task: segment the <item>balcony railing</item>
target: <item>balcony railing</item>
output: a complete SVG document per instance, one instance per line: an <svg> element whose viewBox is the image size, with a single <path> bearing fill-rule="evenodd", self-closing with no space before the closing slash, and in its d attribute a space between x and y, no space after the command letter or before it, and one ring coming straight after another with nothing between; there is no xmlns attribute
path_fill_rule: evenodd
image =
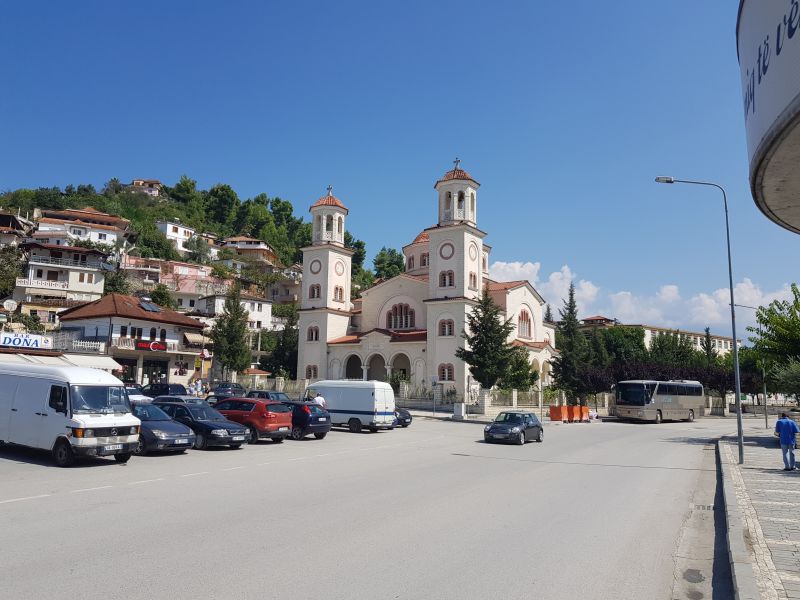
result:
<svg viewBox="0 0 800 600"><path fill-rule="evenodd" d="M38 279L20 278L16 278L16 287L26 287L44 289L56 289L67 290L69 287L69 282L65 281L57 281Z"/></svg>
<svg viewBox="0 0 800 600"><path fill-rule="evenodd" d="M178 342L172 341L151 340L148 338L137 339L133 338L112 338L112 345L123 350L149 350L173 353L194 353L198 352L198 348L190 348ZM137 344L142 344L147 346L147 348L137 347ZM153 346L149 346L152 342Z"/></svg>
<svg viewBox="0 0 800 600"><path fill-rule="evenodd" d="M100 261L77 261L70 259L31 255L28 259L29 263L55 265L96 269L100 269Z"/></svg>
<svg viewBox="0 0 800 600"><path fill-rule="evenodd" d="M88 352L105 353L105 343L101 342L94 341L78 340L73 340L71 345L73 351Z"/></svg>
<svg viewBox="0 0 800 600"><path fill-rule="evenodd" d="M339 233L332 231L324 231L320 232L314 236L314 241L327 241L343 243L344 239L343 233Z"/></svg>
<svg viewBox="0 0 800 600"><path fill-rule="evenodd" d="M466 220L466 211L463 209L453 209L445 211L444 216L444 220Z"/></svg>

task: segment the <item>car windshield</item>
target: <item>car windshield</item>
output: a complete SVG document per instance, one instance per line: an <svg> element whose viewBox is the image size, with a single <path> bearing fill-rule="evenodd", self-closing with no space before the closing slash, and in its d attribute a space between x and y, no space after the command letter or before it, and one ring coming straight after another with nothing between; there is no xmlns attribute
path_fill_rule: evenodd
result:
<svg viewBox="0 0 800 600"><path fill-rule="evenodd" d="M282 402L291 401L287 394L280 392L273 392L271 395L271 399Z"/></svg>
<svg viewBox="0 0 800 600"><path fill-rule="evenodd" d="M619 405L643 406L650 401L652 390L646 389L645 383L619 383L616 387L616 403Z"/></svg>
<svg viewBox="0 0 800 600"><path fill-rule="evenodd" d="M123 386L79 385L74 385L69 387L73 413L129 413L131 410L127 395Z"/></svg>
<svg viewBox="0 0 800 600"><path fill-rule="evenodd" d="M185 387L181 384L170 384L168 388L170 394L185 395L188 393Z"/></svg>
<svg viewBox="0 0 800 600"><path fill-rule="evenodd" d="M197 405L191 405L187 407L195 420L202 421L225 421L227 420L222 414L210 407L206 407Z"/></svg>
<svg viewBox="0 0 800 600"><path fill-rule="evenodd" d="M171 420L167 414L157 406L151 404L147 405L133 405L133 414L142 421L166 421Z"/></svg>
<svg viewBox="0 0 800 600"><path fill-rule="evenodd" d="M522 416L517 413L500 413L495 420L496 423L513 424L518 424L522 422Z"/></svg>

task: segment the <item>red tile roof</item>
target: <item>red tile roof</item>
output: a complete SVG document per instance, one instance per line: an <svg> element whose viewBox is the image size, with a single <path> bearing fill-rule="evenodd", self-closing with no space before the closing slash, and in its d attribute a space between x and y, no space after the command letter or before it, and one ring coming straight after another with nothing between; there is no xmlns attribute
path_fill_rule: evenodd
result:
<svg viewBox="0 0 800 600"><path fill-rule="evenodd" d="M332 194L332 189L329 187L328 194L318 199L315 203L311 205L310 210L316 207L327 206L334 206L340 208L344 210L346 214L349 212L342 202Z"/></svg>
<svg viewBox="0 0 800 600"><path fill-rule="evenodd" d="M328 344L342 344L359 343L361 339L370 333L377 332L390 337L390 342L395 342L399 343L406 342L419 342L427 340L427 330L417 330L395 331L377 328L365 332L352 335L348 335L329 341Z"/></svg>
<svg viewBox="0 0 800 600"><path fill-rule="evenodd" d="M59 251L89 254L96 254L102 256L107 256L107 254L96 249L54 244L45 244L37 242L27 242L22 244L23 247L35 247Z"/></svg>
<svg viewBox="0 0 800 600"><path fill-rule="evenodd" d="M119 227L82 221L78 219L61 219L49 217L43 217L39 219L39 223L54 224L59 224L75 226L80 226L88 228L99 229L111 231L116 231L121 233L122 231Z"/></svg>
<svg viewBox="0 0 800 600"><path fill-rule="evenodd" d="M507 291L530 283L526 280L519 280L507 282L498 282L489 280L486 284L487 291Z"/></svg>
<svg viewBox="0 0 800 600"><path fill-rule="evenodd" d="M144 310L140 305L140 298L113 293L105 296L93 302L74 308L69 309L59 314L59 320L64 321L70 321L103 317L123 317L154 322L172 324L202 330L205 326L199 321L167 308L161 308L161 312L152 312Z"/></svg>
<svg viewBox="0 0 800 600"><path fill-rule="evenodd" d="M420 243L429 241L429 235L427 231L422 231L421 233L417 235L415 239L413 240L412 244Z"/></svg>
<svg viewBox="0 0 800 600"><path fill-rule="evenodd" d="M582 320L585 321L602 320L607 321L612 321L614 320L607 317L599 315L595 316L587 317Z"/></svg>
<svg viewBox="0 0 800 600"><path fill-rule="evenodd" d="M445 173L439 181L437 181L437 184L441 182L455 180L463 180L472 181L477 184L478 182L468 173L462 169L458 168L457 169L453 169Z"/></svg>
<svg viewBox="0 0 800 600"><path fill-rule="evenodd" d="M512 346L523 347L527 347L535 349L543 349L548 348L554 349L550 343L545 341L539 342L532 342L519 340L515 340L512 342Z"/></svg>

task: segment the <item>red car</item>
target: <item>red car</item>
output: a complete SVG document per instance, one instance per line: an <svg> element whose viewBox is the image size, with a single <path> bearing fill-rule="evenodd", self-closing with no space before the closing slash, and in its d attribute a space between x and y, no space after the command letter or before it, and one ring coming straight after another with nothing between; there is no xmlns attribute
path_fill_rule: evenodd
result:
<svg viewBox="0 0 800 600"><path fill-rule="evenodd" d="M268 438L278 444L290 435L292 427L292 409L281 402L254 398L241 398L231 397L217 402L214 407L228 419L248 427L250 434L250 443L255 443L262 438Z"/></svg>

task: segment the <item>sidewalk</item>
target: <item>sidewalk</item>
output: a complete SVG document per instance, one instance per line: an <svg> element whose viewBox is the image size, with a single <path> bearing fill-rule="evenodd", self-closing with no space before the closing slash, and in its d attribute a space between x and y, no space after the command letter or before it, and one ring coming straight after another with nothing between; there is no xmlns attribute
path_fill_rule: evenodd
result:
<svg viewBox="0 0 800 600"><path fill-rule="evenodd" d="M722 438L719 444L728 530L729 551L737 599L800 599L800 471L784 472L779 444L769 431L764 433L745 435L745 465L738 465L738 451L735 438Z"/></svg>

